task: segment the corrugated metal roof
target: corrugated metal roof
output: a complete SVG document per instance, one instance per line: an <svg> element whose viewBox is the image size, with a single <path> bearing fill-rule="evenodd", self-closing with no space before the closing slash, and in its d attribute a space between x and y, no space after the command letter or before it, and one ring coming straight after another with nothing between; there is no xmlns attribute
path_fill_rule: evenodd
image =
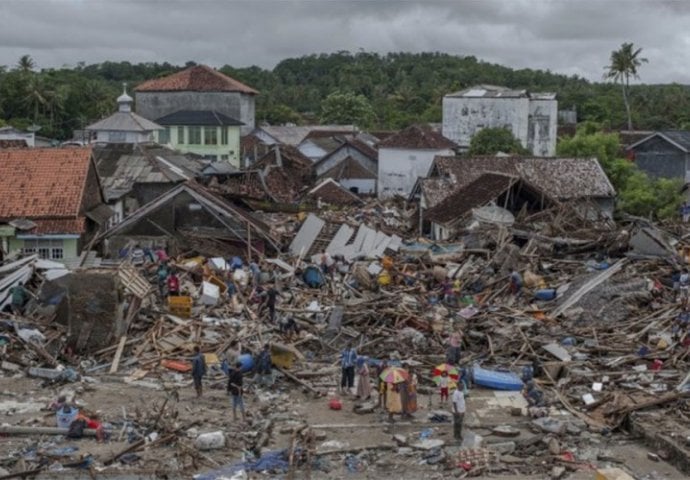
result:
<svg viewBox="0 0 690 480"><path fill-rule="evenodd" d="M87 126L85 130L90 131L116 131L139 132L150 132L164 129L160 125L144 118L133 112L121 112L119 111L106 118Z"/></svg>
<svg viewBox="0 0 690 480"><path fill-rule="evenodd" d="M216 111L194 110L180 110L157 119L156 122L161 125L191 125L214 126L235 126L244 125L244 123L221 113Z"/></svg>
<svg viewBox="0 0 690 480"><path fill-rule="evenodd" d="M547 92L531 93L524 89L511 89L506 87L490 85L477 85L457 92L446 94L445 97L452 98L530 98L536 100L553 100L557 97L555 93Z"/></svg>

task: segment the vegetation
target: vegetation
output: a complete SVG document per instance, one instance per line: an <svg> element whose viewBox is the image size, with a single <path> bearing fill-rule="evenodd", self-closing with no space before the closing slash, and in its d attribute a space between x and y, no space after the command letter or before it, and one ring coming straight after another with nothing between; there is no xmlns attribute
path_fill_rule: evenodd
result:
<svg viewBox="0 0 690 480"><path fill-rule="evenodd" d="M619 50L611 52L610 64L606 67L607 71L604 78L610 79L621 85L627 118L627 125L629 131L633 129L630 103L629 98L629 82L631 77L636 79L639 78L637 70L643 63L647 63L648 60L639 56L642 50L641 48L634 49L633 43L623 43Z"/></svg>
<svg viewBox="0 0 690 480"><path fill-rule="evenodd" d="M512 133L508 128L485 128L473 136L470 142L468 153L470 155L494 155L500 152L508 154L512 154L521 155L529 153Z"/></svg>
<svg viewBox="0 0 690 480"><path fill-rule="evenodd" d="M611 181L618 194L618 209L630 214L648 217L667 218L677 215L679 207L684 199L681 192L682 180L658 179L652 179L639 169L631 162L620 157L620 142L617 134L608 134L594 131L591 124L584 124L574 137L559 140L557 151L559 156L594 156L598 158L602 167Z"/></svg>
<svg viewBox="0 0 690 480"><path fill-rule="evenodd" d="M358 95L351 92L343 92L337 91L327 96L321 104L321 123L341 125L353 124L362 127L370 127L374 122L375 115L372 107L367 98L360 94Z"/></svg>
<svg viewBox="0 0 690 480"><path fill-rule="evenodd" d="M561 75L546 71L527 69L517 70L481 61L472 56L462 57L438 53L392 53L388 54L339 52L286 59L270 70L257 67L239 68L224 66L220 70L261 91L257 101L257 122L267 121L274 124L318 122L322 117L325 98L335 93L365 98L373 111L371 126L378 128L401 128L416 122L441 122L441 102L444 94L482 83L494 84L537 91L557 92L561 108L577 107L579 119L596 122L604 128L613 130L625 127L628 122L624 99L620 96L620 86L613 83L594 83L578 77ZM40 134L63 139L71 137L72 132L114 111L124 81L133 87L144 80L166 75L190 66L193 62L178 66L165 63L104 62L92 65L79 64L71 68L43 69L26 55L14 65L0 68L0 117L12 125L24 128L33 123L42 126ZM630 85L626 84L626 98L630 105L632 123L639 129L677 128L690 124L690 87L682 85ZM351 116L338 121L351 123ZM628 76L636 74L636 67Z"/></svg>

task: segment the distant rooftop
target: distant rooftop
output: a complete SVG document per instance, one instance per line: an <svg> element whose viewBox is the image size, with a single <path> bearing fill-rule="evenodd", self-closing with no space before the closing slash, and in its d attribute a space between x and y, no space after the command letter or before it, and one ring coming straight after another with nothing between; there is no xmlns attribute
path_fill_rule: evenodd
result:
<svg viewBox="0 0 690 480"><path fill-rule="evenodd" d="M245 125L240 121L215 111L180 110L157 119L156 122L161 125L168 126L172 125L201 126L234 126Z"/></svg>
<svg viewBox="0 0 690 480"><path fill-rule="evenodd" d="M477 85L463 90L445 95L445 97L454 98L527 98L538 100L552 100L556 98L556 94L548 92L532 93L524 89L510 89L506 87L490 85Z"/></svg>
<svg viewBox="0 0 690 480"><path fill-rule="evenodd" d="M239 92L252 95L258 94L259 92L248 86L210 67L203 65L197 65L176 73L163 77L146 81L135 88L136 92L190 91L205 92Z"/></svg>

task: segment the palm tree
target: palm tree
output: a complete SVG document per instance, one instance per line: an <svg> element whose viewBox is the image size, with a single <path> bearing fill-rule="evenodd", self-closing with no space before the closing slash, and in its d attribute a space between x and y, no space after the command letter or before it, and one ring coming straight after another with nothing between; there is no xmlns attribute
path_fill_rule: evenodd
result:
<svg viewBox="0 0 690 480"><path fill-rule="evenodd" d="M623 94L623 98L626 110L628 126L628 130L632 130L632 126L631 111L629 99L629 84L630 78L639 79L637 70L643 62L647 64L648 60L639 56L643 48L634 49L633 43L623 43L619 50L611 51L610 64L605 67L606 71L604 78L609 79L621 84Z"/></svg>
<svg viewBox="0 0 690 480"><path fill-rule="evenodd" d="M35 67L35 63L33 59L32 59L30 55L26 54L26 55L21 56L17 64L17 69L25 73L32 72Z"/></svg>
<svg viewBox="0 0 690 480"><path fill-rule="evenodd" d="M48 103L49 92L42 78L38 76L32 76L27 85L27 94L24 100L29 108L33 110L33 121L35 125L38 121L39 113L40 110L44 110Z"/></svg>

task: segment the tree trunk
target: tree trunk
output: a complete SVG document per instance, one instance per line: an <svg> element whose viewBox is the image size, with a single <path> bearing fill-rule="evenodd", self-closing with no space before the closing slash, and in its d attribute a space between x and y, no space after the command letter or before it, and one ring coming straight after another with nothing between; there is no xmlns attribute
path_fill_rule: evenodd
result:
<svg viewBox="0 0 690 480"><path fill-rule="evenodd" d="M629 131L633 131L633 128L631 116L631 112L628 95L629 89L629 78L626 74L624 82L621 82L623 91L623 98L625 106L627 118L627 126Z"/></svg>

